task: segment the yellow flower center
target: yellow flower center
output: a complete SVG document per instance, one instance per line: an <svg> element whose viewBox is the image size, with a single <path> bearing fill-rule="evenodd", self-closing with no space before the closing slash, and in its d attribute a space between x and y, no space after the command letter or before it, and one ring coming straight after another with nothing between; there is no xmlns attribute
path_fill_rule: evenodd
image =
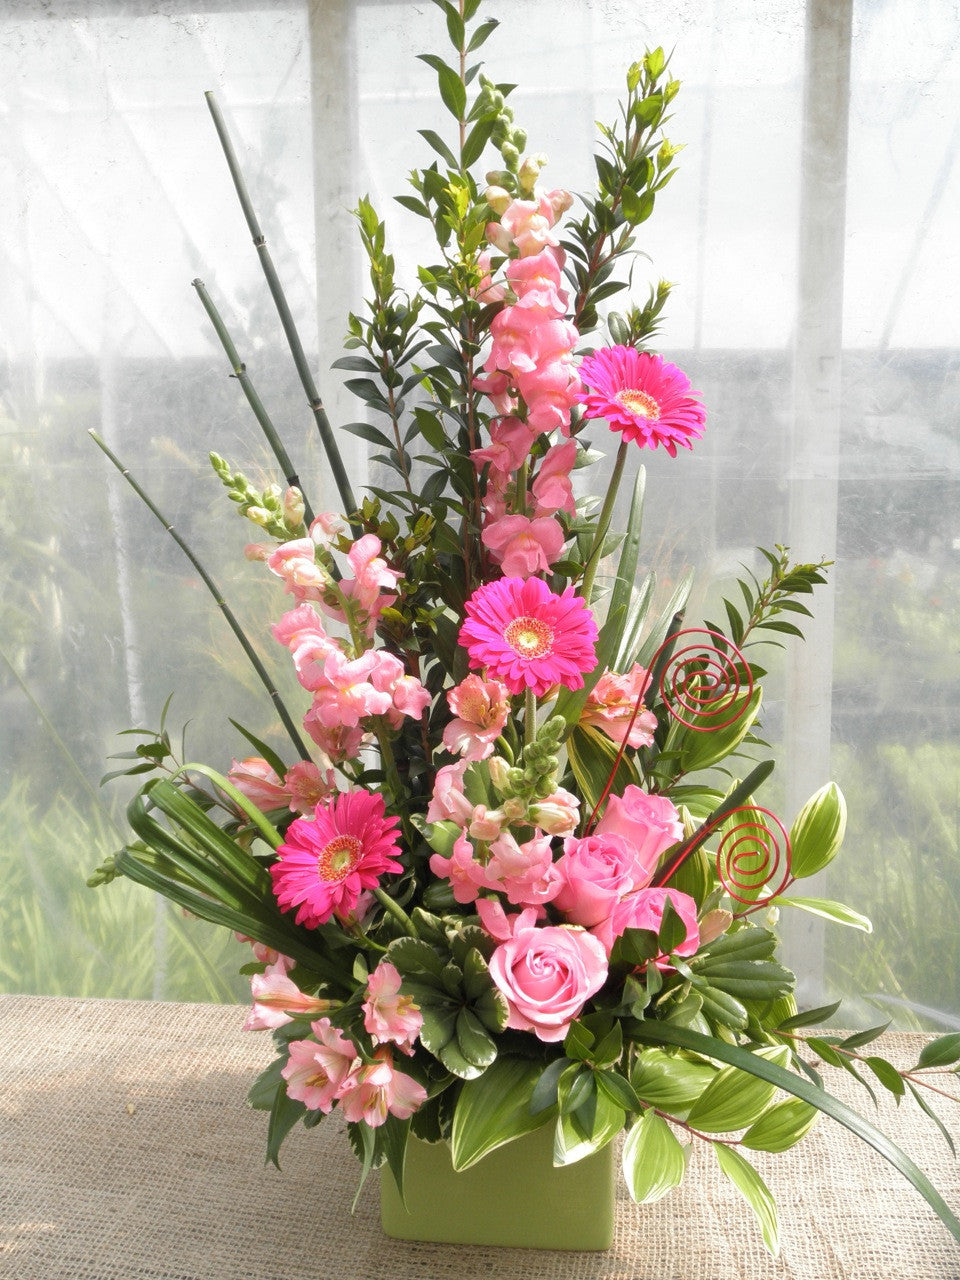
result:
<svg viewBox="0 0 960 1280"><path fill-rule="evenodd" d="M524 615L515 619L508 625L503 634L505 640L520 657L530 659L542 657L551 650L554 637L554 632L546 623L539 619Z"/></svg>
<svg viewBox="0 0 960 1280"><path fill-rule="evenodd" d="M615 400L631 413L655 422L660 416L660 406L650 395L638 389L626 388L616 394Z"/></svg>
<svg viewBox="0 0 960 1280"><path fill-rule="evenodd" d="M318 857L318 874L323 881L336 883L342 881L353 870L360 858L361 852L361 842L356 836L340 835L328 842Z"/></svg>

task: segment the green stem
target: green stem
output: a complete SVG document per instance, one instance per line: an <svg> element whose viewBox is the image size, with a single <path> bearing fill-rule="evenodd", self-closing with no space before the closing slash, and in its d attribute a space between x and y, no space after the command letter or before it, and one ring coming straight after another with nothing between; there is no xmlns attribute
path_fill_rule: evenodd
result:
<svg viewBox="0 0 960 1280"><path fill-rule="evenodd" d="M372 892L381 905L401 923L409 936L415 938L420 937L412 920L402 908L380 887L376 885Z"/></svg>
<svg viewBox="0 0 960 1280"><path fill-rule="evenodd" d="M314 415L323 446L347 517L356 512L357 504L328 418L308 364L301 340L255 213L225 123L213 93L208 91L205 96L234 184L241 207L260 260L261 265L309 405ZM351 525L356 536L360 536L360 527Z"/></svg>
<svg viewBox="0 0 960 1280"><path fill-rule="evenodd" d="M592 546L588 558L580 593L585 603L589 605L594 581L601 557L603 545L611 520L616 499L624 469L629 446L627 441L622 438L610 482L599 517Z"/></svg>
<svg viewBox="0 0 960 1280"><path fill-rule="evenodd" d="M236 377L257 420L283 472L288 486L296 487L303 495L302 483L268 414L246 371L246 367L239 355L220 313L210 297L202 280L196 278L192 283L220 341ZM308 526L315 516L308 501L304 494L305 519Z"/></svg>
<svg viewBox="0 0 960 1280"><path fill-rule="evenodd" d="M524 749L528 748L535 741L536 733L536 696L532 688L527 687L525 691L524 741Z"/></svg>
<svg viewBox="0 0 960 1280"><path fill-rule="evenodd" d="M312 757L261 660L240 625L235 615L225 600L219 588L190 547L166 518L128 470L94 430L89 430L90 436L180 548L193 566L212 595L216 603L272 700L279 716L301 758L308 761Z"/></svg>

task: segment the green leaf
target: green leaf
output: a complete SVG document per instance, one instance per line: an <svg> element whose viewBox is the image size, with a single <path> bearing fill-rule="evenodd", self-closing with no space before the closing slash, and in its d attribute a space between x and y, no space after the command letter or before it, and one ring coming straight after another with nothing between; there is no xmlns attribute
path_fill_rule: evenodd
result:
<svg viewBox="0 0 960 1280"><path fill-rule="evenodd" d="M479 1068L489 1067L497 1057L497 1047L494 1040L485 1029L480 1021L470 1009L464 1008L458 1014L456 1026L456 1036L459 1049L465 1060L472 1065Z"/></svg>
<svg viewBox="0 0 960 1280"><path fill-rule="evenodd" d="M714 1142L713 1147L722 1172L735 1185L754 1212L761 1226L764 1243L771 1255L775 1257L779 1254L778 1222L776 1204L771 1192L753 1166L731 1146Z"/></svg>
<svg viewBox="0 0 960 1280"><path fill-rule="evenodd" d="M238 722L232 718L228 721L253 746L281 778L285 777L287 767L277 753Z"/></svg>
<svg viewBox="0 0 960 1280"><path fill-rule="evenodd" d="M554 1134L553 1160L554 1166L564 1166L574 1163L599 1151L618 1135L624 1126L625 1112L605 1095L599 1092L592 1095L589 1108L558 1117Z"/></svg>
<svg viewBox="0 0 960 1280"><path fill-rule="evenodd" d="M776 1090L769 1082L735 1067L727 1067L720 1072L694 1104L687 1118L690 1125L705 1132L719 1133L743 1129L754 1123L770 1103ZM784 1048L782 1052L785 1059L789 1057L789 1051Z"/></svg>
<svg viewBox="0 0 960 1280"><path fill-rule="evenodd" d="M840 1007L842 1001L837 1001L830 1004L799 1013L787 1018L779 1024L777 1030L785 1032L829 1021Z"/></svg>
<svg viewBox="0 0 960 1280"><path fill-rule="evenodd" d="M630 1078L634 1089L641 1099L653 1106L678 1115L687 1111L701 1095L718 1073L716 1068L658 1048L648 1048L638 1054L631 1070Z"/></svg>
<svg viewBox="0 0 960 1280"><path fill-rule="evenodd" d="M627 1134L622 1153L622 1166L625 1180L632 1199L639 1204L653 1203L681 1183L686 1169L686 1152L665 1120L651 1109L643 1112Z"/></svg>
<svg viewBox="0 0 960 1280"><path fill-rule="evenodd" d="M791 849L791 870L794 877L801 878L813 875L828 865L839 851L845 832L847 816L844 795L832 781L820 789L806 802L792 825L790 833Z"/></svg>
<svg viewBox="0 0 960 1280"><path fill-rule="evenodd" d="M588 726L578 726L572 732L566 742L569 763L585 800L585 811L589 813L596 807L606 787L619 749L608 737ZM615 794L621 794L627 785L640 785L640 778L631 760L624 754L617 766L611 789Z"/></svg>
<svg viewBox="0 0 960 1280"><path fill-rule="evenodd" d="M532 1095L543 1069L542 1062L502 1055L480 1076L465 1083L456 1104L451 1135L453 1166L458 1171L471 1167L489 1152L526 1133L531 1132L553 1117L555 1109L550 1107L534 1116L530 1110Z"/></svg>
<svg viewBox="0 0 960 1280"><path fill-rule="evenodd" d="M687 773L708 768L730 755L742 742L756 720L760 710L762 699L762 688L757 685L748 699L744 693L732 703L721 718L731 722L720 728L712 729L710 714L693 715L683 712L684 718L689 726L681 741L680 752L680 768Z"/></svg>
<svg viewBox="0 0 960 1280"><path fill-rule="evenodd" d="M872 930L872 923L868 918L844 904L829 900L814 898L800 898L791 896L787 898L778 897L770 900L770 905L780 907L793 907L846 926L854 928L869 934Z"/></svg>
<svg viewBox="0 0 960 1280"><path fill-rule="evenodd" d="M924 1098L920 1090L911 1082L907 1080L907 1087L920 1108L936 1124L947 1143L952 1155L956 1155L955 1145L951 1134L939 1117L933 1110Z"/></svg>
<svg viewBox="0 0 960 1280"><path fill-rule="evenodd" d="M960 1033L954 1032L940 1037L924 1045L919 1056L918 1063L919 1067L938 1067L951 1065L960 1061Z"/></svg>
<svg viewBox="0 0 960 1280"><path fill-rule="evenodd" d="M557 1105L559 1077L572 1064L563 1057L550 1062L544 1069L537 1082L532 1093L529 1105L532 1116Z"/></svg>
<svg viewBox="0 0 960 1280"><path fill-rule="evenodd" d="M872 1124L847 1105L814 1084L755 1054L717 1038L683 1027L662 1022L644 1021L630 1024L630 1036L637 1042L665 1042L714 1058L758 1075L780 1089L811 1104L843 1125L873 1148L899 1171L929 1204L956 1240L960 1243L960 1222L920 1168L903 1151Z"/></svg>
<svg viewBox="0 0 960 1280"><path fill-rule="evenodd" d="M248 1103L253 1109L262 1110L272 1110L277 1090L284 1087L284 1081L281 1072L287 1061L286 1056L281 1056L274 1060L256 1079L250 1089L247 1098Z"/></svg>
<svg viewBox="0 0 960 1280"><path fill-rule="evenodd" d="M443 141L435 131L431 129L422 129L418 132L441 157L452 170L457 168L457 161L449 147Z"/></svg>
<svg viewBox="0 0 960 1280"><path fill-rule="evenodd" d="M271 1109L268 1129L266 1161L271 1162L279 1169L279 1152L284 1140L294 1126L306 1114L306 1108L303 1102L288 1098L285 1087L277 1090Z"/></svg>
<svg viewBox="0 0 960 1280"><path fill-rule="evenodd" d="M861 1059L883 1086L897 1098L902 1097L905 1092L905 1083L898 1070L889 1062L881 1057L871 1055Z"/></svg>
<svg viewBox="0 0 960 1280"><path fill-rule="evenodd" d="M619 1107L626 1113L635 1113L642 1110L642 1105L634 1089L624 1077L616 1072L603 1069L599 1069L594 1072L599 1092L605 1094Z"/></svg>
<svg viewBox="0 0 960 1280"><path fill-rule="evenodd" d="M781 1153L796 1144L810 1131L820 1114L815 1107L797 1098L791 1098L776 1103L767 1109L755 1123L751 1125L741 1139L741 1144L749 1148Z"/></svg>
<svg viewBox="0 0 960 1280"><path fill-rule="evenodd" d="M482 45L499 25L499 20L491 18L486 20L478 25L471 38L467 46L467 52L471 53L482 46Z"/></svg>

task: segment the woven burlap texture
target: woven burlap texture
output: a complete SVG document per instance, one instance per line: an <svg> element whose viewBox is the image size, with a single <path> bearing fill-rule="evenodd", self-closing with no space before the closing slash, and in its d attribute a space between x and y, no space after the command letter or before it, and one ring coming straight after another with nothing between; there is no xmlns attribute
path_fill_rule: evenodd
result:
<svg viewBox="0 0 960 1280"><path fill-rule="evenodd" d="M778 1157L755 1157L779 1202L783 1224L781 1257L774 1261L763 1250L757 1226L736 1191L721 1177L709 1150L696 1150L683 1188L652 1206L640 1208L621 1198L614 1247L604 1254L484 1249L387 1241L379 1231L377 1179L371 1178L351 1216L358 1168L335 1118L310 1132L298 1128L283 1147L281 1172L264 1164L266 1116L244 1106L249 1083L273 1056L269 1035L242 1032L240 1007L0 996L0 1275L21 1280L445 1280L840 1280L960 1280L960 1250L921 1198L880 1157L827 1120L799 1148ZM945 1142L914 1107L881 1105L880 1125L926 1169L954 1209L960 1208L960 1174ZM915 1054L921 1037L885 1036L883 1053L905 1062ZM833 1091L872 1114L872 1103L840 1072ZM960 1133L960 1107L951 1124Z"/></svg>

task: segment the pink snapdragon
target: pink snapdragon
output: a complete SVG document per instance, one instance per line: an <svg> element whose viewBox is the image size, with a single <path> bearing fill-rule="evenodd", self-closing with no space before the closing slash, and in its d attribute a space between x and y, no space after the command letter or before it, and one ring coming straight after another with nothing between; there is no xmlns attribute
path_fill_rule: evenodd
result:
<svg viewBox="0 0 960 1280"><path fill-rule="evenodd" d="M562 510L572 517L576 510L570 476L576 459L577 445L574 440L567 440L550 448L545 455L531 488L536 502L535 514L539 517Z"/></svg>
<svg viewBox="0 0 960 1280"><path fill-rule="evenodd" d="M488 548L506 576L524 578L547 571L561 555L566 536L559 522L549 516L531 519L518 514L505 516L486 525L481 536L482 543Z"/></svg>
<svg viewBox="0 0 960 1280"><path fill-rule="evenodd" d="M448 691L447 701L454 718L444 729L443 744L452 753L459 754L466 763L485 759L493 753L495 742L505 726L510 707L508 690L502 682L494 679L484 680L479 675L471 673L458 685Z"/></svg>
<svg viewBox="0 0 960 1280"><path fill-rule="evenodd" d="M643 706L642 700L651 680L649 672L639 664L634 664L629 672L622 674L610 671L604 673L589 694L581 715L580 723L598 728L613 741L620 744L626 739L626 744L634 749L651 745L658 724L656 715Z"/></svg>
<svg viewBox="0 0 960 1280"><path fill-rule="evenodd" d="M440 880L446 880L450 883L455 900L462 905L476 901L482 888L486 887L484 868L475 857L474 847L466 835L461 834L454 843L450 856L446 857L436 851L429 859L430 871Z"/></svg>
<svg viewBox="0 0 960 1280"><path fill-rule="evenodd" d="M549 836L538 836L521 844L508 832L503 832L490 846L490 858L483 869L485 887L505 893L512 905L533 906L545 903L555 898L563 883L553 863Z"/></svg>
<svg viewBox="0 0 960 1280"><path fill-rule="evenodd" d="M410 996L401 994L401 975L394 965L388 961L381 961L367 981L367 997L363 1004L364 1026L376 1044L391 1042L406 1050L413 1045L419 1034L423 1021L419 1008Z"/></svg>
<svg viewBox="0 0 960 1280"><path fill-rule="evenodd" d="M328 580L327 574L316 562L316 546L310 537L292 540L282 544L273 551L266 560L268 568L284 581L284 590L300 601L322 599Z"/></svg>
<svg viewBox="0 0 960 1280"><path fill-rule="evenodd" d="M494 419L489 426L491 445L471 451L470 457L479 470L486 464L490 464L491 472L495 474L498 482L502 484L516 472L527 458L538 433L521 419L509 415Z"/></svg>

